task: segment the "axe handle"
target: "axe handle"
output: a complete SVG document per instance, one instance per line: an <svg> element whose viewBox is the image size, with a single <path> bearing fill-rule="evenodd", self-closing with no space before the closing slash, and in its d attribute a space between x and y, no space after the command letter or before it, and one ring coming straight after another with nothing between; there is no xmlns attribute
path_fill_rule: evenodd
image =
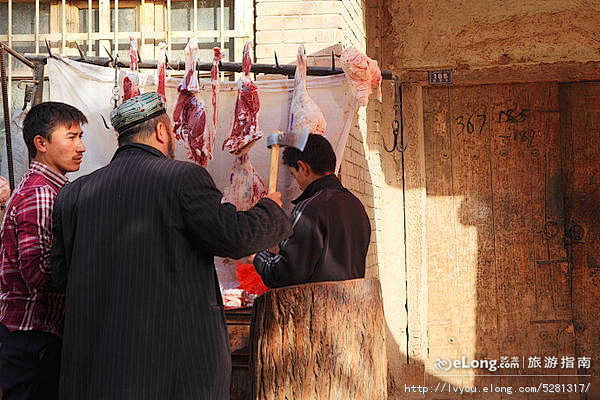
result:
<svg viewBox="0 0 600 400"><path fill-rule="evenodd" d="M271 160L270 167L269 184L268 193L272 193L276 191L277 186L279 153L279 145L273 145L271 148Z"/></svg>

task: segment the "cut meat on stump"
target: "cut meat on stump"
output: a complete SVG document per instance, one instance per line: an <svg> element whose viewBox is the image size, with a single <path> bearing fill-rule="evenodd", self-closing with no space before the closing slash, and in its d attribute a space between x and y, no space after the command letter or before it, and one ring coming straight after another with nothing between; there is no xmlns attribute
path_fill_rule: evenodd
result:
<svg viewBox="0 0 600 400"><path fill-rule="evenodd" d="M258 88L249 76L251 67L250 48L250 41L244 45L242 67L243 75L237 83L238 87L238 94L235 107L234 118L232 128L229 136L223 143L222 149L236 155L240 155L248 152L253 144L263 136L258 127L258 114L260 107L259 93Z"/></svg>
<svg viewBox="0 0 600 400"><path fill-rule="evenodd" d="M199 90L199 83L196 74L196 54L198 50L198 44L196 38L191 38L184 51L185 55L186 72L184 77L178 88L179 94L173 113L175 135L177 139L182 141L188 150L188 158L205 168L212 157L212 153L214 146L214 132L206 126L206 110L203 100L195 95Z"/></svg>
<svg viewBox="0 0 600 400"><path fill-rule="evenodd" d="M324 134L326 129L326 122L322 112L318 106L310 97L306 88L307 64L307 59L304 46L300 45L298 49L297 60L297 66L294 81L294 91L290 109L289 130L293 132L301 132L305 131L315 134Z"/></svg>

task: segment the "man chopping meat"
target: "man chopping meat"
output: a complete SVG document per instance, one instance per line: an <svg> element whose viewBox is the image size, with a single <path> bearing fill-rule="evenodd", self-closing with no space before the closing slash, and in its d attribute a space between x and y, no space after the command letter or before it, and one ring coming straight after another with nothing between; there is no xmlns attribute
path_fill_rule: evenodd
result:
<svg viewBox="0 0 600 400"><path fill-rule="evenodd" d="M213 262L213 256L239 258L275 244L291 234L291 224L281 208L280 193L273 193L262 199L248 211L238 212L233 205L221 202L222 195L205 169L193 163L173 160L173 129L161 97L156 93L146 93L124 102L111 113L111 121L118 134L119 147L109 165L76 180L58 195L55 211L56 242L52 252L52 267L57 283L66 286L66 315L60 389L61 399L225 400L229 399L231 358L220 292Z"/></svg>
<svg viewBox="0 0 600 400"><path fill-rule="evenodd" d="M292 212L293 235L279 244L279 255L265 250L255 256L253 263L266 285L273 288L312 282L334 281L363 278L365 271L365 261L370 239L371 229L369 219L362 204L351 192L344 188L334 173L336 162L336 157L331 145L322 135L310 134L304 151L289 147L283 151L283 163L287 166L303 193L293 202L295 206Z"/></svg>

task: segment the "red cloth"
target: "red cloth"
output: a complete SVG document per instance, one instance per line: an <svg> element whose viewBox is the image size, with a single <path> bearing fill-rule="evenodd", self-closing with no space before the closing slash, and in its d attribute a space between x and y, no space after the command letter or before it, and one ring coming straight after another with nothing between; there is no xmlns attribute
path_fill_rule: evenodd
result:
<svg viewBox="0 0 600 400"><path fill-rule="evenodd" d="M0 320L10 331L21 330L39 330L62 336L64 312L64 293L50 288L49 254L52 243L52 211L57 193L67 182L67 178L39 162L33 161L28 171L17 188L8 203L0 235L2 246L0 250Z"/></svg>
<svg viewBox="0 0 600 400"><path fill-rule="evenodd" d="M242 289L251 294L259 295L265 292L270 289L263 283L261 276L256 272L253 264L247 264L241 263L237 265L236 276L240 284L237 288Z"/></svg>

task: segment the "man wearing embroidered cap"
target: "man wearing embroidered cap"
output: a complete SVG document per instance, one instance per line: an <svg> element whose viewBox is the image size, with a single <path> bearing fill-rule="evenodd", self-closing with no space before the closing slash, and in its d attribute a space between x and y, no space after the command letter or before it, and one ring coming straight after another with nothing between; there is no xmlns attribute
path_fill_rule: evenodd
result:
<svg viewBox="0 0 600 400"><path fill-rule="evenodd" d="M55 210L56 238L51 261L56 282L66 287L65 331L62 363L60 393L62 399L179 399L200 399L225 400L229 398L230 382L230 351L220 292L213 262L213 256L239 258L273 245L291 234L291 226L280 206L279 193L272 193L247 212L237 212L233 205L221 202L222 196L205 168L189 162L172 160L173 130L160 95L147 93L124 102L112 112L111 121L118 134L119 147L109 165L75 181L58 196Z"/></svg>

